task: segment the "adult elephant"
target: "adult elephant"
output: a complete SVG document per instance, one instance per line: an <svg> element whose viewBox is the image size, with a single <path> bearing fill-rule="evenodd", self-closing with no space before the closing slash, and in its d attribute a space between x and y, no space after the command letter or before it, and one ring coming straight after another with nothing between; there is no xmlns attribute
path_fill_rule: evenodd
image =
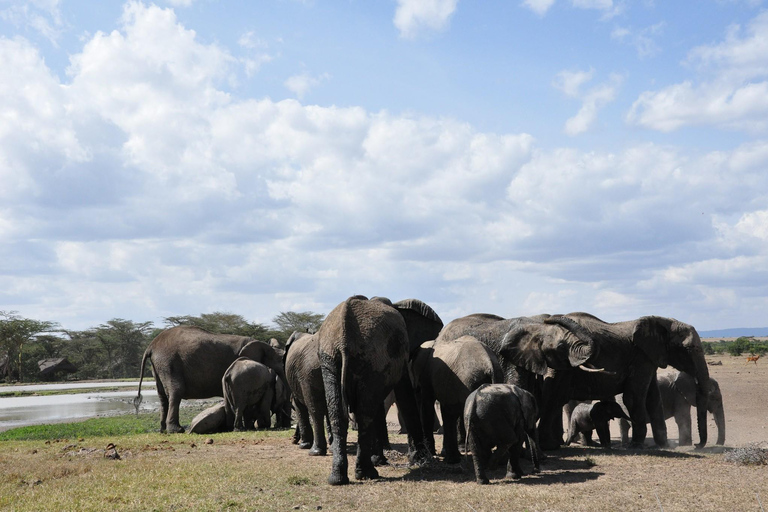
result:
<svg viewBox="0 0 768 512"><path fill-rule="evenodd" d="M411 361L411 371L416 389L421 415L422 426L433 425L435 418L434 401L439 401L444 428L443 443L445 462L451 464L459 463L461 458L457 439L458 435L457 426L462 417L465 403L469 394L483 384L501 383L503 379L501 368L496 357L490 349L472 336L464 336L455 340L445 341L430 341L423 343ZM428 448L434 455L435 451L434 437L430 428L424 428Z"/></svg>
<svg viewBox="0 0 768 512"><path fill-rule="evenodd" d="M150 344L143 355L138 393L134 403L141 403L141 387L147 358L151 361L158 395L161 403L161 432L177 433L185 431L179 424L179 406L182 399L200 399L223 395L222 378L228 367L239 357L246 357L263 364L273 370L287 387L287 382L283 368L283 361L268 344L243 336L212 333L200 328L191 326L177 326L161 332Z"/></svg>
<svg viewBox="0 0 768 512"><path fill-rule="evenodd" d="M601 372L587 372L576 368L564 369L551 367L545 372L542 390L542 416L540 424L541 443L546 448L553 448L562 443L562 406L570 400L613 400L615 395L622 394L633 427L632 446L642 447L647 431L646 423L650 422L655 443L662 448L667 446L666 427L657 382L656 371L669 365L692 376L695 380L699 442L698 447L703 447L707 441L706 407L710 379L699 335L692 326L671 318L648 316L629 321L608 323L588 313L572 313L565 316L579 325L594 342L593 363L605 370ZM534 345L524 352L530 357L537 357L541 350Z"/></svg>
<svg viewBox="0 0 768 512"><path fill-rule="evenodd" d="M354 413L358 423L358 448L355 472L356 479L377 478L378 474L371 460L376 438L375 425L377 421L384 421L384 398L394 388L399 410L403 412L413 443L411 457L430 458L426 448L410 381L402 376L407 375L408 349L408 333L404 317L395 309L381 300L369 300L362 296L354 296L341 303L329 313L317 333L319 356L333 440L332 444L333 460L329 483L333 485L349 483L346 448L348 423L347 411Z"/></svg>
<svg viewBox="0 0 768 512"><path fill-rule="evenodd" d="M297 414L297 432L300 437L299 444L301 448L310 448L309 455L327 455L327 444L325 436L324 420L328 414L325 399L325 393L318 351L318 336L305 333L294 332L289 338L286 344L284 357L286 378L293 393L294 402Z"/></svg>
<svg viewBox="0 0 768 512"><path fill-rule="evenodd" d="M692 442L691 406L696 407L696 385L694 377L686 373L676 371L657 377L658 387L665 419L674 418L678 428L678 446L690 446ZM716 444L723 445L725 441L726 426L722 394L718 383L714 378L710 378L707 402L707 411L713 415L717 429L717 437ZM628 442L629 421L620 421L622 442Z"/></svg>

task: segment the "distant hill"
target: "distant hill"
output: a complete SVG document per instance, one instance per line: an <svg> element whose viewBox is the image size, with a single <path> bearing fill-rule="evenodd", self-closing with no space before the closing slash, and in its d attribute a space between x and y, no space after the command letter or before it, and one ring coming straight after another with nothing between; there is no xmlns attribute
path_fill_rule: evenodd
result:
<svg viewBox="0 0 768 512"><path fill-rule="evenodd" d="M763 327L759 328L735 328L715 330L705 331L699 331L700 338L734 338L744 336L749 336L764 337L768 336L768 327Z"/></svg>

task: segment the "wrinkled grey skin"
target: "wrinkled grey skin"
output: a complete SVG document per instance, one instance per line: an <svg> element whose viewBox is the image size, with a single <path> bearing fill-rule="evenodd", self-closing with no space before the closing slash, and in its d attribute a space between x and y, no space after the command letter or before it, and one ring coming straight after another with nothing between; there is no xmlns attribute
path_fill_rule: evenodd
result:
<svg viewBox="0 0 768 512"><path fill-rule="evenodd" d="M226 417L227 429L237 431L252 430L255 422L259 429L268 429L271 425L271 411L281 406L290 397L282 383L270 368L260 363L244 357L240 357L234 361L226 371L222 379Z"/></svg>
<svg viewBox="0 0 768 512"><path fill-rule="evenodd" d="M394 389L398 407L402 411L412 438L411 456L427 459L431 456L425 446L412 386L407 375L408 349L408 335L405 321L398 311L382 301L367 299L361 296L354 296L341 303L329 313L317 333L318 351L333 439L332 448L333 458L332 469L328 481L332 485L348 484L347 446L348 412L355 414L358 424L358 450L356 460L355 479L377 478L378 474L371 459L377 440L376 423L385 425L384 400L389 392Z"/></svg>
<svg viewBox="0 0 768 512"><path fill-rule="evenodd" d="M659 377L657 379L665 420L674 417L678 428L679 437L678 446L691 446L692 440L691 407L696 407L696 385L693 377L686 373L675 371ZM721 445L725 444L726 424L723 403L723 399L718 382L714 378L709 378L709 392L707 402L707 411L713 415L717 429L717 437L716 444ZM625 421L620 422L622 441L626 443L628 441L629 423Z"/></svg>
<svg viewBox="0 0 768 512"><path fill-rule="evenodd" d="M580 403L573 410L570 416L568 436L565 445L569 445L583 435L583 444L593 446L592 435L592 431L596 430L602 447L607 448L611 447L609 424L610 420L616 418L623 418L626 422L630 419L624 412L618 403L611 401L601 401L594 403Z"/></svg>
<svg viewBox="0 0 768 512"><path fill-rule="evenodd" d="M471 448L477 484L489 484L486 472L490 464L492 449L496 447L496 453L507 458L507 469L506 478L520 479L524 474L519 462L524 440L534 444L536 419L538 415L536 402L532 394L515 385L505 384L483 384L468 396L464 410L464 419L467 430L467 446ZM538 459L534 456L537 450L532 446L534 473L539 471Z"/></svg>
<svg viewBox="0 0 768 512"><path fill-rule="evenodd" d="M461 420L466 400L470 393L483 384L498 383L504 381L501 368L496 357L490 349L472 336L464 336L456 340L435 342L431 341L423 343L411 361L411 371L416 389L421 415L422 426L434 424L435 416L434 402L439 401L444 429L443 440L444 460L448 464L460 463L461 456L458 445L457 424ZM435 455L435 445L434 436L430 429L425 429L425 437L430 451Z"/></svg>
<svg viewBox="0 0 768 512"><path fill-rule="evenodd" d="M321 368L318 353L318 336L305 333L294 332L289 338L286 344L284 357L286 376L292 391L298 419L297 426L297 432L300 436L299 447L304 448L310 448L309 455L327 455L327 444L325 436L324 419L327 415L326 401Z"/></svg>
<svg viewBox="0 0 768 512"><path fill-rule="evenodd" d="M562 440L562 406L570 400L615 400L615 395L621 394L633 426L632 447L642 447L647 431L646 424L650 421L655 444L661 447L667 447L666 427L657 383L656 370L669 365L697 377L696 403L706 404L709 375L699 335L693 327L671 318L649 316L626 322L607 323L587 313L572 313L565 316L577 322L595 342L595 354L591 359L595 367L602 368L605 372L593 373L574 368L566 370L551 368L545 374L542 391L540 432L542 447L555 448ZM706 408L703 404L698 415L700 447L705 446L707 439Z"/></svg>
<svg viewBox="0 0 768 512"><path fill-rule="evenodd" d="M141 386L147 359L151 360L158 394L161 404L161 432L177 433L185 431L179 424L179 405L182 399L199 399L217 396L223 397L222 378L225 372L235 359L241 356L249 358L264 364L274 371L287 387L282 360L268 344L242 336L211 333L200 328L189 326L178 326L163 331L151 342L144 354L141 365L141 374L138 395L135 400L136 405L141 401Z"/></svg>

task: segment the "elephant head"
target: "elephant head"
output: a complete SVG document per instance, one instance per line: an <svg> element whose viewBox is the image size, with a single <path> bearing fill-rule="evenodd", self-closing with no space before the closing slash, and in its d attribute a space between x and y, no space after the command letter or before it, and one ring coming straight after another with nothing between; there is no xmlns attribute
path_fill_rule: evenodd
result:
<svg viewBox="0 0 768 512"><path fill-rule="evenodd" d="M603 422L608 422L612 419L622 419L630 421L630 419L619 404L617 402L609 401L599 401L592 406L590 415L594 423Z"/></svg>
<svg viewBox="0 0 768 512"><path fill-rule="evenodd" d="M600 349L587 331L572 319L559 315L536 318L519 318L512 322L501 343L501 350L507 353L514 363L540 375L544 375L548 368L563 369L578 367L588 371L603 371L592 364L598 355Z"/></svg>
<svg viewBox="0 0 768 512"><path fill-rule="evenodd" d="M692 376L695 384L695 404L697 408L697 422L700 441L696 446L700 448L706 445L707 439L707 426L706 417L710 387L709 373L699 335L692 326L671 318L652 316L639 318L635 323L631 342L637 347L653 362L660 368L664 368L669 365Z"/></svg>
<svg viewBox="0 0 768 512"><path fill-rule="evenodd" d="M708 395L707 410L713 414L718 433L716 444L723 445L725 441L726 428L722 394L718 383L714 378L710 378ZM673 387L681 394L686 402L691 406L696 406L697 389L693 377L685 373L678 373L673 383Z"/></svg>

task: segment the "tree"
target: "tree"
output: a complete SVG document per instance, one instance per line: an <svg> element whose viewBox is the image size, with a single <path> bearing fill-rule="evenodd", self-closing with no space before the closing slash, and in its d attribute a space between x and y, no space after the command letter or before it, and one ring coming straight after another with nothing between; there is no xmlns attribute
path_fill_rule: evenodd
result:
<svg viewBox="0 0 768 512"><path fill-rule="evenodd" d="M268 328L262 324L249 322L240 315L224 312L213 312L215 313L202 314L198 317L192 316L185 316L169 317L165 318L166 324L170 327L185 325L189 325L202 328L210 332L224 334L233 334L250 337L263 340L268 335Z"/></svg>
<svg viewBox="0 0 768 512"><path fill-rule="evenodd" d="M116 318L92 330L92 334L101 344L107 356L107 367L110 378L122 378L138 376L142 354L149 342L149 336L153 328L152 322L135 323L132 321Z"/></svg>
<svg viewBox="0 0 768 512"><path fill-rule="evenodd" d="M318 330L324 319L324 315L315 313L310 311L302 312L297 312L290 311L282 313L273 318L273 322L279 327L279 330L288 335L295 331L315 333Z"/></svg>
<svg viewBox="0 0 768 512"><path fill-rule="evenodd" d="M16 311L0 311L0 375L7 379L12 379L15 375L19 381L23 381L24 377L23 366L23 357L24 345L33 340L36 335L55 331L58 327L58 323L47 321L41 321L20 317Z"/></svg>

